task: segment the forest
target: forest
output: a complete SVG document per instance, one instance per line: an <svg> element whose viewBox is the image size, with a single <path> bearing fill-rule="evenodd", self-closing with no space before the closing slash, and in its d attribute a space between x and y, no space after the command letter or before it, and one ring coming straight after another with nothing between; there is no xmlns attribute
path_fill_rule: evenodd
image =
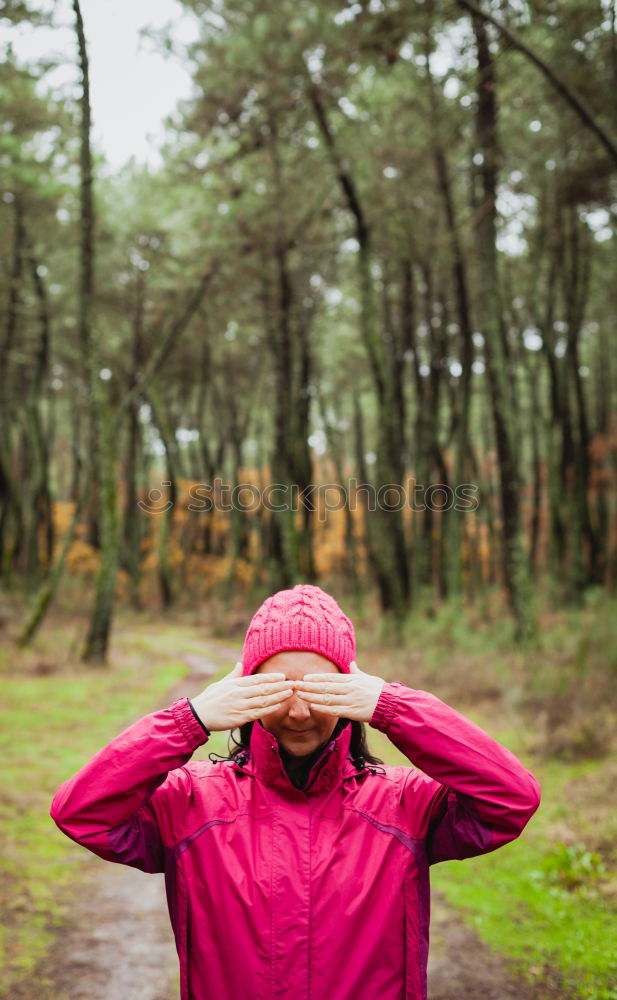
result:
<svg viewBox="0 0 617 1000"><path fill-rule="evenodd" d="M535 764L548 786L545 811L528 843L496 865L493 895L477 874L438 877L446 928L455 917L522 980L508 988L496 970L495 1000L553 997L615 1000L616 825L614 812L617 699L617 360L617 5L614 0L306 0L176 0L170 11L191 19L192 40L144 21L147 44L190 71L191 91L166 119L157 160L112 166L96 140L88 9L96 0L3 0L0 75L0 629L8 796L0 795L0 822L9 842L0 900L12 917L3 935L6 998L33 1000L32 983L51 955L70 908L64 846L45 847L44 798L66 771L168 691L204 655L221 671L258 603L274 591L307 581L330 591L352 612L375 670L441 690ZM25 61L11 39L61 25L72 34L71 46ZM38 792L23 787L29 738L47 755ZM464 1000L481 995L462 971L434 1000ZM39 987L35 1000L81 997L53 975ZM90 735L76 720L100 696L100 715ZM49 713L50 731L29 716L32 699ZM505 915L504 886L528 918ZM62 751L62 734L75 725L80 739ZM71 70L62 85L49 84L60 63ZM474 923L466 910L468 893L484 916ZM22 838L31 839L31 861L23 862Z"/></svg>

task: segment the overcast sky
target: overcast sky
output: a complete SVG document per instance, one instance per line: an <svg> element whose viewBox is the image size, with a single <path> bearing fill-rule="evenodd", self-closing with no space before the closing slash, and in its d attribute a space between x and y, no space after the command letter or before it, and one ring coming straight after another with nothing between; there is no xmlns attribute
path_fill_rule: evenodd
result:
<svg viewBox="0 0 617 1000"><path fill-rule="evenodd" d="M163 135L163 118L173 110L177 100L190 95L190 75L179 59L158 54L152 41L139 37L141 28L158 28L172 22L174 37L186 42L195 36L193 20L176 0L80 0L89 48L94 139L113 167L119 167L134 155L139 161L157 162L156 149ZM62 56L64 64L44 77L45 84L57 87L75 80L77 54L71 0L56 0L56 28L8 27L0 23L0 40L3 49L10 40L20 61L54 56ZM55 5L48 0L40 0L37 7L47 10Z"/></svg>

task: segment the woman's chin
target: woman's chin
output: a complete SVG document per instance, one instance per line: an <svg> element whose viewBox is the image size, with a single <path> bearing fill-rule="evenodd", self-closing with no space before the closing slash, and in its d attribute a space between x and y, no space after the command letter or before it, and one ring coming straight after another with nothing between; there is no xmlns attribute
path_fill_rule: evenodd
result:
<svg viewBox="0 0 617 1000"><path fill-rule="evenodd" d="M283 735L282 744L285 750L294 756L305 756L309 754L319 746L319 741L314 733L308 733L304 734L300 733L294 734L288 732Z"/></svg>

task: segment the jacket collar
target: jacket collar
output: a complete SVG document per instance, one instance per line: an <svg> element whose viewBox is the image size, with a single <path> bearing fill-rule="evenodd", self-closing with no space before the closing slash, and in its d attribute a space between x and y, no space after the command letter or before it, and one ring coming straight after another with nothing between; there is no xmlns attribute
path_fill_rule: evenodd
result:
<svg viewBox="0 0 617 1000"><path fill-rule="evenodd" d="M260 720L256 720L252 728L250 742L251 759L246 768L257 778L265 784L278 787L282 790L292 790L297 793L310 795L324 793L339 785L343 779L351 774L358 774L348 755L352 726L348 723L339 734L327 743L318 759L311 768L307 782L303 789L295 789L285 769L280 752L280 746L276 736L265 729Z"/></svg>

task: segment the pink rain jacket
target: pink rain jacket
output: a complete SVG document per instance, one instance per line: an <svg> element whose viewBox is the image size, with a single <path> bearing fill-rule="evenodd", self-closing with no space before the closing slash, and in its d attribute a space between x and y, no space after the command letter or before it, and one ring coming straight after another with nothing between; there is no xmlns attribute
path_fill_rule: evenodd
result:
<svg viewBox="0 0 617 1000"><path fill-rule="evenodd" d="M283 767L277 740L258 721L253 725L250 750L240 763L188 760L207 737L185 697L131 725L58 790L50 812L57 825L70 837L103 858L151 872L165 872L168 905L180 962L182 1000L425 1000L427 993L426 975L429 919L429 864L490 852L518 836L539 804L538 782L507 749L430 693L387 682L369 724L385 733L415 766L355 767L349 755L350 724L331 740L311 770L304 790L295 789Z"/></svg>

